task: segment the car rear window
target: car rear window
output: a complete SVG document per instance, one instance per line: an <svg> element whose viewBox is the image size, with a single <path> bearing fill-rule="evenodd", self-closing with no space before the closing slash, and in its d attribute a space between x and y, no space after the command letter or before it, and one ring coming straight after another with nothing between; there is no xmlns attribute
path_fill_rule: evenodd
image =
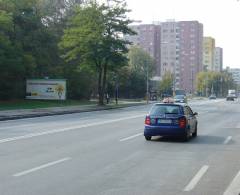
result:
<svg viewBox="0 0 240 195"><path fill-rule="evenodd" d="M184 95L176 95L175 98L178 99L184 99Z"/></svg>
<svg viewBox="0 0 240 195"><path fill-rule="evenodd" d="M180 107L177 105L154 105L151 110L150 113L150 115L155 115L170 114L180 114Z"/></svg>

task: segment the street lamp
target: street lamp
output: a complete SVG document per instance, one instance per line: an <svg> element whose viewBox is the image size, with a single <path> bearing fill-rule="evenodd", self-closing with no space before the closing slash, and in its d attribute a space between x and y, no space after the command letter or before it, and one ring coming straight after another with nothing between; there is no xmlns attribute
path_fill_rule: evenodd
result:
<svg viewBox="0 0 240 195"><path fill-rule="evenodd" d="M118 104L118 98L119 94L118 85L118 79L117 74L114 75L115 85L115 100L117 106Z"/></svg>

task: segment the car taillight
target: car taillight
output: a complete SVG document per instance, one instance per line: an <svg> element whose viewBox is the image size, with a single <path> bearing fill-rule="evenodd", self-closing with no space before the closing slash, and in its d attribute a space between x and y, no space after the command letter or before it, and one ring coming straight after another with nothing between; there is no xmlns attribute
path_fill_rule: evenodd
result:
<svg viewBox="0 0 240 195"><path fill-rule="evenodd" d="M149 116L146 116L145 120L145 124L148 125L152 124L151 123L151 120Z"/></svg>
<svg viewBox="0 0 240 195"><path fill-rule="evenodd" d="M181 128L185 128L186 126L186 118L184 117L182 118L180 118L179 121L179 127Z"/></svg>

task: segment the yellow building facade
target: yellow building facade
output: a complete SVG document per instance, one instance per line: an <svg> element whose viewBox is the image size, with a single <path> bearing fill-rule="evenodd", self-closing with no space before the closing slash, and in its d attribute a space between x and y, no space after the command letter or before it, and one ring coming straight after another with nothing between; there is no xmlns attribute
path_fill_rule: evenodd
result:
<svg viewBox="0 0 240 195"><path fill-rule="evenodd" d="M214 63L215 57L214 59L215 49L215 39L211 37L204 37L203 42L203 62L204 70L207 71L214 71Z"/></svg>

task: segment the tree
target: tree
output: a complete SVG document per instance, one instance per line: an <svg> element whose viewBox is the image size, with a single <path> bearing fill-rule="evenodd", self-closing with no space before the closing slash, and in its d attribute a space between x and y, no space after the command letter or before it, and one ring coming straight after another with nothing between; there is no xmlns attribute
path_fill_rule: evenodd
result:
<svg viewBox="0 0 240 195"><path fill-rule="evenodd" d="M129 60L129 64L132 70L139 72L141 74L146 78L148 71L148 75L150 79L153 75L154 65L154 61L153 57L149 56L151 55L145 51L141 48L136 46L134 46L130 48L128 56Z"/></svg>
<svg viewBox="0 0 240 195"><path fill-rule="evenodd" d="M23 87L23 80L25 72L25 68L26 68L23 63L23 57L21 47L20 47L12 41L12 37L14 30L14 20L12 14L11 14L4 10L0 10L0 99L7 99L22 96L23 93L19 93Z"/></svg>
<svg viewBox="0 0 240 195"><path fill-rule="evenodd" d="M133 35L135 33L127 26L132 22L126 17L126 13L130 10L126 10L126 3L123 1L111 1L111 6L109 7L104 4L99 4L93 0L83 5L76 6L74 14L69 21L68 27L64 30L64 34L59 45L64 54L63 57L67 62L72 62L74 61L77 66L85 66L89 67L93 70L97 71L98 75L98 84L99 104L104 105L104 95L106 86L107 74L108 71L114 71L127 64L127 58L124 54L128 53L127 45L129 42L122 39L121 36L127 34Z"/></svg>
<svg viewBox="0 0 240 195"><path fill-rule="evenodd" d="M165 73L160 83L160 88L159 90L160 94L163 94L161 95L166 94L171 95L173 92L172 87L173 89L173 76L170 72L166 72L168 73Z"/></svg>
<svg viewBox="0 0 240 195"><path fill-rule="evenodd" d="M237 88L236 87L236 84L235 84L231 74L225 71L223 72L202 72L198 73L197 78L197 89L199 94L202 95L208 96L211 94L209 93L214 93L218 96L226 96L228 89L234 88L233 89Z"/></svg>

